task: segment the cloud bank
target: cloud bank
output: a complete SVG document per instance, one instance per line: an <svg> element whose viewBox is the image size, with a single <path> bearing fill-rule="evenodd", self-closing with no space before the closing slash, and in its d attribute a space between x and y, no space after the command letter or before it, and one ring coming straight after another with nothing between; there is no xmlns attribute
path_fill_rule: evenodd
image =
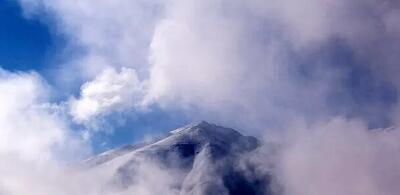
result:
<svg viewBox="0 0 400 195"><path fill-rule="evenodd" d="M400 148L399 140L399 129L393 129L370 131L365 123L358 121L347 121L341 118L337 118L327 123L314 125L308 129L300 129L297 135L292 137L289 144L283 150L282 155L279 159L277 171L285 194L291 195L296 194L304 195L317 194L353 194L358 195L365 194L370 195L379 194L386 195L399 193L400 189L396 183L400 175L399 165L400 159L397 154Z"/></svg>
<svg viewBox="0 0 400 195"><path fill-rule="evenodd" d="M394 120L390 115L397 100L398 81L397 76L398 46L399 38L397 25L399 4L395 1L359 0L346 1L342 0L336 1L305 0L298 2L287 0L278 2L253 0L244 2L240 1L143 1L133 2L121 0L111 3L107 1L97 1L95 5L90 1L77 3L73 1L20 1L28 14L48 12L54 15L58 25L54 27L71 39L69 47L81 49L83 54L70 60L61 71L68 72L64 69L79 69L79 74L64 73L65 77L76 77L93 84L103 72L120 72L137 78L135 90L139 93L131 93L131 101L125 101L123 107L133 109L138 104L147 105L156 104L166 108L179 107L199 118L208 118L225 123L234 123L252 129L262 129L268 124L272 126L284 126L287 122L301 118L314 121L340 115L363 118L374 126L385 126ZM90 111L73 103L71 112L76 114ZM77 100L87 101L86 87L82 87ZM235 117L235 111L246 112L246 117ZM98 114L86 114L87 120L94 116ZM103 109L104 114L110 109ZM109 108L115 111L121 109Z"/></svg>

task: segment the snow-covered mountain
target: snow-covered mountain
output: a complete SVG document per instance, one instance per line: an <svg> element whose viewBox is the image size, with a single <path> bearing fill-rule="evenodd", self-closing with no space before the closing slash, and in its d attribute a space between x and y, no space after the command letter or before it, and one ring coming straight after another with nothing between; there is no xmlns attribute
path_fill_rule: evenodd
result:
<svg viewBox="0 0 400 195"><path fill-rule="evenodd" d="M103 176L109 177L109 185L112 185L116 190L127 189L134 185L144 184L148 188L160 188L161 185L168 186L168 190L170 194L192 195L233 194L249 195L256 194L272 194L269 183L271 179L268 174L262 174L258 173L251 163L247 163L244 159L248 153L257 149L259 145L259 141L254 137L242 135L233 129L219 126L205 122L200 122L183 127L170 132L168 136L153 142L136 145L130 145L117 149L108 151L93 157L84 162L85 168L89 167L89 170Z"/></svg>

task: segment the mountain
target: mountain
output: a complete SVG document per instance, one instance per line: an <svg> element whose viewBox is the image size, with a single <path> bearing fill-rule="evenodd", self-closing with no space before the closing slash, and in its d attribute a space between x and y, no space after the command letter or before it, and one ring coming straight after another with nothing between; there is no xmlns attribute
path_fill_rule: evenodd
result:
<svg viewBox="0 0 400 195"><path fill-rule="evenodd" d="M116 190L127 189L140 183L142 183L151 188L156 188L162 185L167 185L172 194L193 195L211 195L215 194L246 195L273 194L270 186L271 180L269 174L260 174L253 165L245 160L247 155L259 147L259 141L254 137L241 135L240 133L233 129L207 123L203 122L192 124L172 131L164 138L152 142L135 145L128 145L118 149L108 151L84 161L84 166L95 172L100 172L107 175L110 179L109 183L113 185Z"/></svg>

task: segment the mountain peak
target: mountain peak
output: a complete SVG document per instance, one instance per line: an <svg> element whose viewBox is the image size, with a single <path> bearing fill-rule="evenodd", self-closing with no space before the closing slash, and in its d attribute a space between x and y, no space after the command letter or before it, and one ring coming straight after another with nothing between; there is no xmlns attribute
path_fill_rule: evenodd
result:
<svg viewBox="0 0 400 195"><path fill-rule="evenodd" d="M176 129L170 132L172 134L188 134L186 135L192 134L195 136L214 137L218 137L226 139L226 138L237 137L241 137L242 135L237 131L233 129L206 122L207 121L199 121L201 122L192 123L188 125L181 128Z"/></svg>
<svg viewBox="0 0 400 195"><path fill-rule="evenodd" d="M220 194L219 190L223 189L229 192L223 194L234 194L233 191L238 192L245 192L241 194L265 194L263 193L255 193L261 189L256 185L265 178L257 178L257 180L248 180L243 171L236 166L239 162L238 157L257 148L259 144L256 138L249 136L245 136L233 129L220 126L204 121L200 121L172 131L168 136L155 142L149 143L136 147L132 146L114 150L101 154L85 162L96 171L106 169L111 173L111 178L122 185L121 187L128 187L135 182L138 170L141 166L141 162L145 164L151 161L159 164L163 169L174 170L184 173L177 185L180 188L181 194L211 194ZM216 186L210 174L224 182Z"/></svg>
<svg viewBox="0 0 400 195"><path fill-rule="evenodd" d="M215 125L203 120L201 121L192 123L192 126L205 126L203 127L208 126Z"/></svg>
<svg viewBox="0 0 400 195"><path fill-rule="evenodd" d="M138 150L145 150L142 148L150 148L158 150L162 148L165 150L172 148L176 149L182 146L187 147L192 147L195 153L203 149L207 145L212 145L210 146L219 150L227 152L230 150L252 150L258 146L258 141L256 138L249 136L244 136L234 129L221 126L204 121L199 122L194 122L183 127L170 131L170 134L164 138L151 142L147 143L133 144L110 150L86 160L85 163L90 166L96 166L111 161L115 158L125 155ZM195 155L194 153L190 155Z"/></svg>
<svg viewBox="0 0 400 195"><path fill-rule="evenodd" d="M170 133L174 134L186 129L186 130L189 129L193 130L197 128L209 128L209 127L214 125L215 126L217 125L209 123L206 121L200 121L198 122L193 122L180 128L170 131Z"/></svg>

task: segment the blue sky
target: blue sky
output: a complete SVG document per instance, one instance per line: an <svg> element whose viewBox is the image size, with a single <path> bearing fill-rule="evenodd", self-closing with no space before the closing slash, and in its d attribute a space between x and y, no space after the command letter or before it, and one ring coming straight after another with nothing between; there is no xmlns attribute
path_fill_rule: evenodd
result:
<svg viewBox="0 0 400 195"><path fill-rule="evenodd" d="M97 134L92 138L93 145L96 153L98 152L117 147L126 144L143 142L143 140L150 138L153 136L157 137L162 136L169 131L183 126L191 122L190 118L186 116L181 112L172 112L174 111L165 112L158 108L153 108L151 112L138 114L134 113L126 113L122 115L114 117L118 120L118 118L123 118L124 122L119 124L111 119L110 118L113 132L109 133L106 132Z"/></svg>
<svg viewBox="0 0 400 195"><path fill-rule="evenodd" d="M54 40L56 39L48 27L44 24L36 20L28 20L22 16L22 10L18 2L9 0L0 0L0 23L2 24L2 28L0 28L0 65L7 70L40 70L44 68L53 54L52 53L55 46Z"/></svg>

